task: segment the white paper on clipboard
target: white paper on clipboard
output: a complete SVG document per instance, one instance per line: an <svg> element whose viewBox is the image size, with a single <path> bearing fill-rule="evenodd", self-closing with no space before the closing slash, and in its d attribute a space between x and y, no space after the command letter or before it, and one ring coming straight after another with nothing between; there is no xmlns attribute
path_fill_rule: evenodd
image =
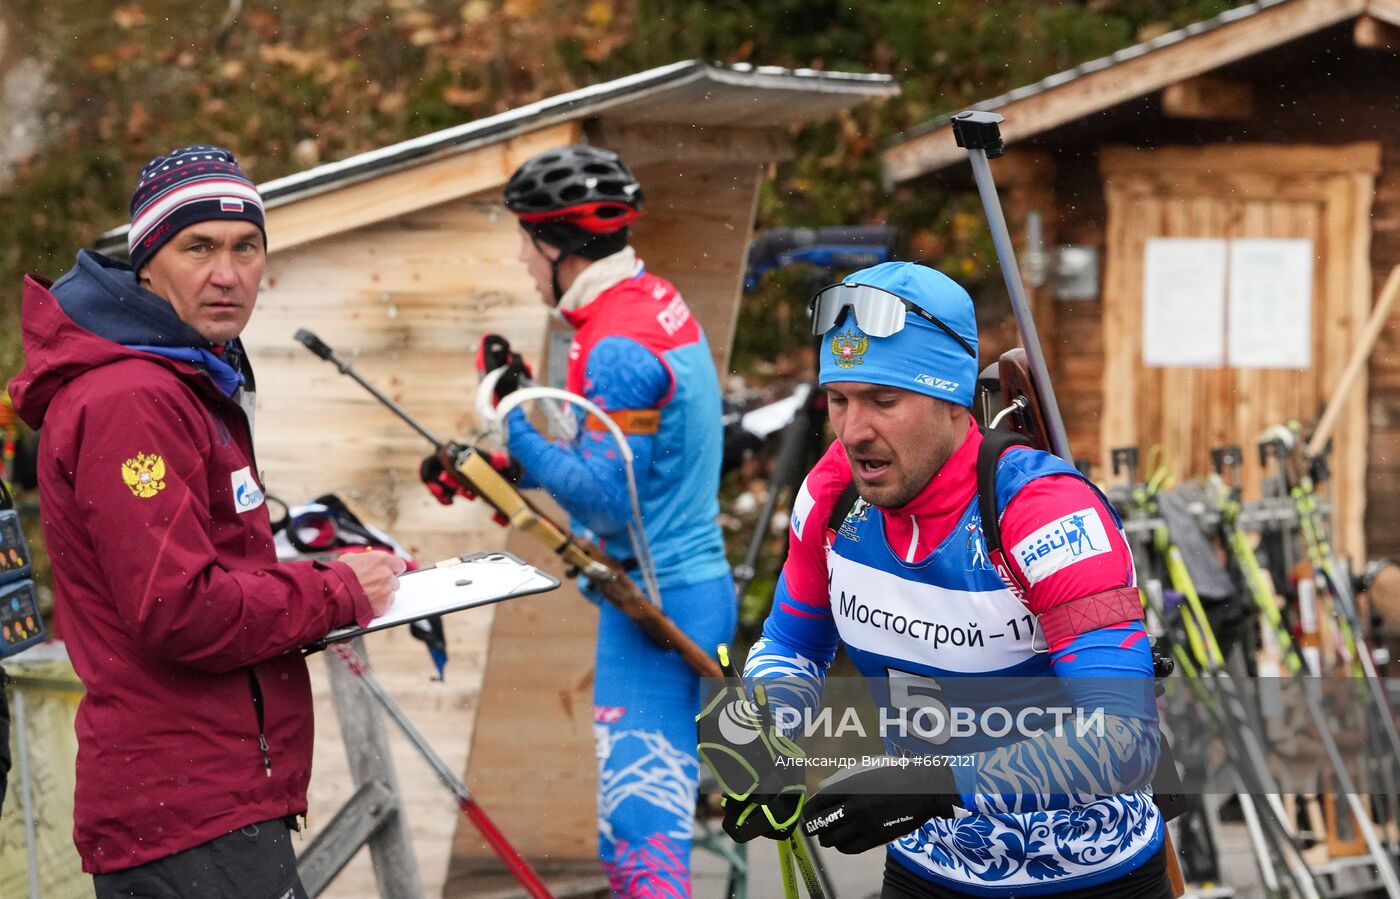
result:
<svg viewBox="0 0 1400 899"><path fill-rule="evenodd" d="M557 588L561 582L506 552L490 552L461 557L455 563L417 570L400 576L400 584L390 608L363 628L355 626L340 629L329 633L323 642L338 642L366 633L411 622L426 617L458 611L517 597L545 592Z"/></svg>

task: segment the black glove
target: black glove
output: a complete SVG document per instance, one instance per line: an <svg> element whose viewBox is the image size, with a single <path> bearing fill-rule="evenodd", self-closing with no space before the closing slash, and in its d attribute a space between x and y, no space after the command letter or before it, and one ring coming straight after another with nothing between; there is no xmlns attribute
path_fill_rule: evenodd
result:
<svg viewBox="0 0 1400 899"><path fill-rule="evenodd" d="M446 469L437 454L431 454L421 461L419 471L420 479L433 497L442 505L451 505L455 497L459 495L469 499L475 498L475 494L459 483Z"/></svg>
<svg viewBox="0 0 1400 899"><path fill-rule="evenodd" d="M534 378L531 369L521 356L512 350L509 343L504 337L494 334L487 334L482 337L476 356L476 367L479 378L501 367L507 368L495 385L493 400L493 406L498 403L502 398L520 387L521 378Z"/></svg>
<svg viewBox="0 0 1400 899"><path fill-rule="evenodd" d="M469 500L477 499L477 494L468 487L462 484L447 470L437 453L424 458L420 464L419 478L438 502L443 505L450 505L455 497L460 496ZM522 472L521 465L504 451L498 450L483 454L494 468L513 483L518 482ZM461 447L449 445L445 451L455 459L465 450Z"/></svg>
<svg viewBox="0 0 1400 899"><path fill-rule="evenodd" d="M784 839L792 833L799 820L806 792L804 773L805 753L773 725L771 717L748 698L741 682L734 680L721 690L697 717L698 755L714 774L724 795L723 829L735 842L742 844L758 837ZM759 686L760 702L767 702Z"/></svg>
<svg viewBox="0 0 1400 899"><path fill-rule="evenodd" d="M1155 638L1150 637L1153 668L1155 695L1160 697L1166 692L1165 680L1174 672L1176 662L1173 658L1158 648Z"/></svg>
<svg viewBox="0 0 1400 899"><path fill-rule="evenodd" d="M939 756L904 758L883 756L866 763L848 767L824 780L817 791L807 799L803 826L808 835L816 838L822 846L853 854L866 851L918 830L931 818L948 818L954 815L953 807L961 803L960 794L947 759Z"/></svg>

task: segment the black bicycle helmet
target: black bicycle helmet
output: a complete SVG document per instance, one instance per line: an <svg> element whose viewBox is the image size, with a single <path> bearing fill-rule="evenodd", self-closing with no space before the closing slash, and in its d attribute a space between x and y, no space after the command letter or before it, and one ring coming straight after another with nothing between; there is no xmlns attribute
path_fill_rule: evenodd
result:
<svg viewBox="0 0 1400 899"><path fill-rule="evenodd" d="M543 153L529 160L516 171L504 189L504 205L526 223L566 222L589 234L609 234L625 228L641 214L643 194L635 176L614 152L586 145L572 145Z"/></svg>
<svg viewBox="0 0 1400 899"><path fill-rule="evenodd" d="M545 152L527 161L512 175L504 190L504 205L517 216L526 232L536 241L543 241L561 251L551 264L556 304L560 296L558 266L566 256L575 255L594 261L617 252L627 246L630 224L641 215L643 192L633 172L611 151L586 145L572 145Z"/></svg>

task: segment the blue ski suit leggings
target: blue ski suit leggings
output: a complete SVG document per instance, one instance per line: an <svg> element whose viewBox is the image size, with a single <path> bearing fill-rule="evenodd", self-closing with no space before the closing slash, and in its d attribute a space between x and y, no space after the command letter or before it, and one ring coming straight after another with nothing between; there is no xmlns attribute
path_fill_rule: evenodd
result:
<svg viewBox="0 0 1400 899"><path fill-rule="evenodd" d="M683 899L690 896L690 851L698 778L694 716L699 713L700 678L677 653L657 646L617 608L603 601L597 647L594 698L594 727L599 779L598 804L599 852L614 895L628 899ZM697 584L662 591L663 611L702 648L710 651L733 636L737 611L732 581L727 575Z"/></svg>

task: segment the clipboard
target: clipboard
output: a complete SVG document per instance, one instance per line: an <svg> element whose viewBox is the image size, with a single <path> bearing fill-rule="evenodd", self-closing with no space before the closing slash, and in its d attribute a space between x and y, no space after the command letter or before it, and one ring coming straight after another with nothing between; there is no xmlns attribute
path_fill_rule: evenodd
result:
<svg viewBox="0 0 1400 899"><path fill-rule="evenodd" d="M441 562L399 576L399 587L388 610L364 627L350 626L334 630L306 649L312 651L368 633L405 624L424 618L482 606L509 599L551 591L561 586L558 579L527 564L514 555L500 550L466 555Z"/></svg>

